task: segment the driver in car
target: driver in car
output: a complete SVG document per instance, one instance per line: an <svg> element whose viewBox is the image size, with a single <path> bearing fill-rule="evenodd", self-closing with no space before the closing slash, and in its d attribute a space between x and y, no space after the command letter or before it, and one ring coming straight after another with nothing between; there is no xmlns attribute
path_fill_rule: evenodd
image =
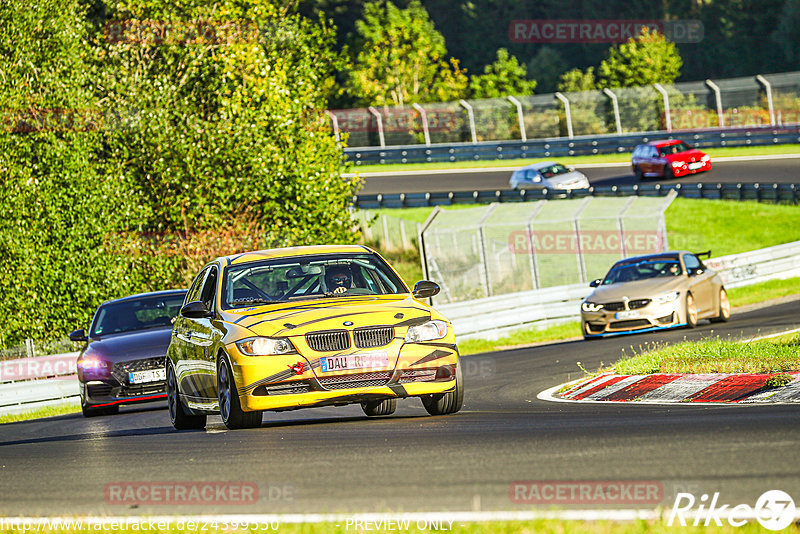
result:
<svg viewBox="0 0 800 534"><path fill-rule="evenodd" d="M351 288L352 282L352 274L349 265L339 264L341 265L331 265L326 270L325 278L327 290L337 294L344 293Z"/></svg>

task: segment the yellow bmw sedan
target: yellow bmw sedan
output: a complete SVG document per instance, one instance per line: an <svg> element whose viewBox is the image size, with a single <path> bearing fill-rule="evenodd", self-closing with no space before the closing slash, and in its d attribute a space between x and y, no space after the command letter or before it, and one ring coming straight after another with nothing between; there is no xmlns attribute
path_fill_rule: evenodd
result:
<svg viewBox="0 0 800 534"><path fill-rule="evenodd" d="M167 394L171 422L176 429L204 428L208 414L219 414L229 429L261 426L262 412L359 403L367 416L389 415L395 411L398 398L420 397L429 415L441 415L459 412L463 402L463 382L454 333L450 322L422 300L437 294L440 288L431 281L419 281L412 292L382 256L364 246L314 246L265 250L218 258L205 266L192 283L174 326L166 360Z"/></svg>

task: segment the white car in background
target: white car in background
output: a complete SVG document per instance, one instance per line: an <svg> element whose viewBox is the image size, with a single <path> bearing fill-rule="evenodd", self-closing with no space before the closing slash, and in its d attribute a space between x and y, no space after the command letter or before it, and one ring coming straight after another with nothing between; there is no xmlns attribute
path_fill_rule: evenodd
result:
<svg viewBox="0 0 800 534"><path fill-rule="evenodd" d="M554 161L546 161L531 164L514 171L510 180L510 186L514 189L543 188L568 190L590 188L589 180L583 173L567 167Z"/></svg>

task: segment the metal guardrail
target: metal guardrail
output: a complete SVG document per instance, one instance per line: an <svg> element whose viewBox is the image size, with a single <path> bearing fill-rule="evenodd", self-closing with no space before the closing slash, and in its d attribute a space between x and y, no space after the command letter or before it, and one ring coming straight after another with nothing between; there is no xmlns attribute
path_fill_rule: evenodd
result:
<svg viewBox="0 0 800 534"><path fill-rule="evenodd" d="M698 148L752 146L800 143L800 125L795 126L769 127L672 132L656 131L617 135L597 135L568 138L556 138L482 142L476 143L452 143L382 147L357 147L344 149L345 156L356 165L404 163L447 162L550 157L555 158L573 156L632 152L635 146L656 139L680 138Z"/></svg>
<svg viewBox="0 0 800 534"><path fill-rule="evenodd" d="M0 415L24 412L43 407L70 404L79 405L79 391L76 374L76 363L78 352L0 361Z"/></svg>
<svg viewBox="0 0 800 534"><path fill-rule="evenodd" d="M494 339L523 328L542 328L556 324L578 320L580 316L580 303L591 293L592 288L585 284L573 284L479 299L457 303L436 305L437 309L451 320L458 339L469 339L473 338ZM779 279L800 276L800 240L792 243L706 260L708 267L718 271L727 288L738 287L773 279Z"/></svg>
<svg viewBox="0 0 800 534"><path fill-rule="evenodd" d="M400 208L463 204L486 204L494 202L523 202L564 198L581 198L591 196L665 196L675 190L680 197L698 199L732 200L799 204L800 200L800 184L778 183L678 183L674 184L642 184L603 186L594 186L587 189L561 190L540 189L506 190L489 190L446 192L358 195L353 197L353 205L359 209Z"/></svg>

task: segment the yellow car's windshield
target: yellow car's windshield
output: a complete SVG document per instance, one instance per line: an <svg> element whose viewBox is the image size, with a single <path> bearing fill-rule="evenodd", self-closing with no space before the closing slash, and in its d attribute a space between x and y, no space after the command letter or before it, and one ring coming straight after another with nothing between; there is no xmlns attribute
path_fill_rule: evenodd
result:
<svg viewBox="0 0 800 534"><path fill-rule="evenodd" d="M273 259L231 266L226 270L223 285L223 307L230 308L253 305L339 296L366 295L377 295L407 293L408 289L392 270L376 255L366 254L331 254Z"/></svg>

